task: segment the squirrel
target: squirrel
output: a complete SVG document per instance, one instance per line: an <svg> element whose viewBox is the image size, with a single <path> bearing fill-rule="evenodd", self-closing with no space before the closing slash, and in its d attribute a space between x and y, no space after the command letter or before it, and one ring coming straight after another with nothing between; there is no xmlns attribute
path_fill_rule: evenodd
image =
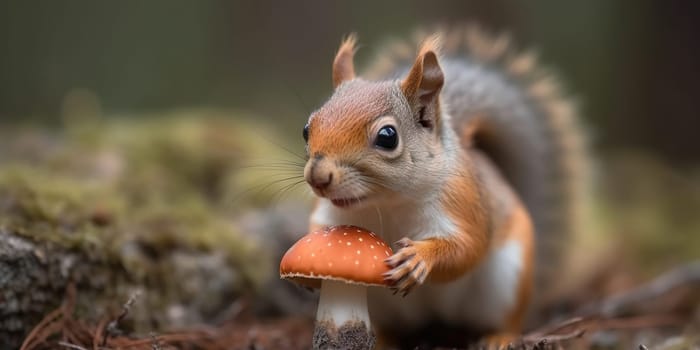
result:
<svg viewBox="0 0 700 350"><path fill-rule="evenodd" d="M342 41L332 65L333 95L311 115L303 129L307 155L303 176L318 197L309 219L311 229L344 223L368 228L396 246L395 254L384 261L392 269L384 276L392 289L374 288L368 294L372 323L386 344L398 343L397 339L437 325L483 334L488 344L504 345L515 338L522 330L530 304L550 285L562 263L566 242L576 229L586 157L576 110L551 73L539 67L533 53L516 53L506 35L492 36L473 26L423 35L416 55L408 42L395 42L383 50L363 78L356 75L353 61L358 37L352 34Z"/></svg>

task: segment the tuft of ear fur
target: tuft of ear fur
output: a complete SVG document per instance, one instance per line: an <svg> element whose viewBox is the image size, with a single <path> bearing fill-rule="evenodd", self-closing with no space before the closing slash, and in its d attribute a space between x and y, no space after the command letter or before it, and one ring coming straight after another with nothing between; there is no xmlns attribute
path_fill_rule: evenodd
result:
<svg viewBox="0 0 700 350"><path fill-rule="evenodd" d="M419 115L419 121L422 125L430 127L437 124L439 117L439 108L437 99L444 83L444 75L438 61L438 53L440 52L441 38L437 33L425 40L421 46L419 53L414 63L407 76L401 83L401 89L411 104L418 107Z"/></svg>
<svg viewBox="0 0 700 350"><path fill-rule="evenodd" d="M357 38L356 34L352 33L344 39L339 48L334 60L332 70L333 85L336 89L342 82L351 80L355 77L355 73L353 60L356 49Z"/></svg>

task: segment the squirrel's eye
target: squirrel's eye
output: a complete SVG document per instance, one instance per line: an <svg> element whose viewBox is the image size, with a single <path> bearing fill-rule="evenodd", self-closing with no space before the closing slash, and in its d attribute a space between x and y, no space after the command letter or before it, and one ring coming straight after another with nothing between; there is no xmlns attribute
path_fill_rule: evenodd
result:
<svg viewBox="0 0 700 350"><path fill-rule="evenodd" d="M306 142L308 142L308 140L309 124L306 124L303 129L303 137Z"/></svg>
<svg viewBox="0 0 700 350"><path fill-rule="evenodd" d="M391 150L395 149L398 145L398 135L395 128L390 125L386 125L381 128L378 132L375 141L375 145L379 147L387 150Z"/></svg>

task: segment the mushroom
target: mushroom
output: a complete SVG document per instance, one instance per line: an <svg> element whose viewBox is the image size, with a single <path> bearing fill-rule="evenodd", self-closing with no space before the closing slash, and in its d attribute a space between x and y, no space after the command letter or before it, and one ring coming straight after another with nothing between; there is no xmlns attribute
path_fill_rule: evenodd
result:
<svg viewBox="0 0 700 350"><path fill-rule="evenodd" d="M374 233L355 226L341 225L317 230L303 237L292 246L283 257L280 264L280 277L292 280L306 287L321 288L313 340L313 349L373 349L376 337L372 331L367 306L367 286L387 286L382 274L390 270L383 261L393 254L390 246Z"/></svg>

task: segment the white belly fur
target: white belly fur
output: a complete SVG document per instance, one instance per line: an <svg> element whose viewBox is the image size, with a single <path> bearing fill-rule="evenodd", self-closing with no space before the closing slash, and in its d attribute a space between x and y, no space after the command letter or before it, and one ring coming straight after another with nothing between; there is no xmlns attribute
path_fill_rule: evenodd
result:
<svg viewBox="0 0 700 350"><path fill-rule="evenodd" d="M499 247L495 247L486 259L473 271L452 282L440 284L429 283L418 287L405 298L391 293L389 289L377 288L370 288L368 301L372 323L381 328L386 327L404 329L420 327L429 322L437 321L460 327L473 327L479 329L497 329L502 327L507 317L515 305L517 293L517 286L522 268L522 247L518 241L509 241ZM440 236L446 233L444 229L452 225L439 215L433 213L415 212L407 208L395 209L390 212L381 211L381 216L376 208L368 208L362 211L347 212L337 209L322 199L312 216L312 222L323 225L344 224L357 225L376 232L390 243L404 237L415 239Z"/></svg>
<svg viewBox="0 0 700 350"><path fill-rule="evenodd" d="M437 321L456 326L480 329L497 329L502 328L507 317L515 305L517 286L522 265L520 256L522 252L519 242L512 241L494 251L478 268L455 281L443 284L427 284L419 287L405 298L392 294L387 290L372 288L369 294L370 311L374 324L393 328L400 324L407 329L419 327L431 321Z"/></svg>

